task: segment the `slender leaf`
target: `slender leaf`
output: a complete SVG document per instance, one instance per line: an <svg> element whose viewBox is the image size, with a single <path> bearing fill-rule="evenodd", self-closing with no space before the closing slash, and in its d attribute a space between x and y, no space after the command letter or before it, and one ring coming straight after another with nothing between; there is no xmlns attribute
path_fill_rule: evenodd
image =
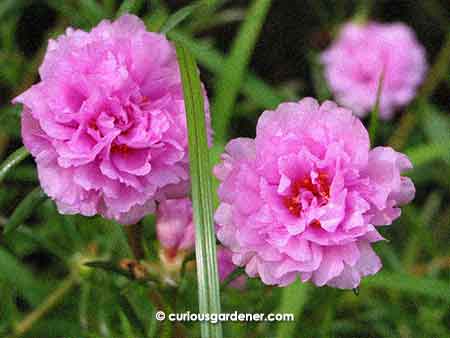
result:
<svg viewBox="0 0 450 338"><path fill-rule="evenodd" d="M47 287L43 285L41 281L37 280L29 270L14 256L1 247L0 248L0 281L5 281L12 287L32 305L36 305L44 298L48 291Z"/></svg>
<svg viewBox="0 0 450 338"><path fill-rule="evenodd" d="M136 337L135 332L134 334L132 326L131 324L124 312L120 310L118 314L119 314L119 317L122 330L121 328L121 330L124 338L132 338Z"/></svg>
<svg viewBox="0 0 450 338"><path fill-rule="evenodd" d="M12 137L18 138L21 136L20 127L20 115L21 107L17 105L12 106L7 106L1 109L0 110L0 131L5 134Z"/></svg>
<svg viewBox="0 0 450 338"><path fill-rule="evenodd" d="M447 156L450 151L450 145L440 144L425 144L423 145L416 146L406 150L405 152L408 156L415 167L417 167L439 159L443 159Z"/></svg>
<svg viewBox="0 0 450 338"><path fill-rule="evenodd" d="M371 113L370 124L369 133L372 146L376 145L375 144L378 121L379 111L381 101L381 97L384 79L384 69L383 69L380 75L378 83L375 103L373 109Z"/></svg>
<svg viewBox="0 0 450 338"><path fill-rule="evenodd" d="M232 8L228 9L224 9L223 11L210 16L205 16L202 9L202 15L203 20L192 20L192 23L189 27L188 32L194 33L209 30L218 27L234 23L235 22L243 21L245 17L245 10L240 8Z"/></svg>
<svg viewBox="0 0 450 338"><path fill-rule="evenodd" d="M17 230L13 232L9 233L9 236L4 238L9 242L26 243L27 242L46 251L59 258L62 262L66 262L68 253L66 249L63 247L59 241L54 241L53 239L39 233L38 232L26 227L15 229Z"/></svg>
<svg viewBox="0 0 450 338"><path fill-rule="evenodd" d="M182 80L187 118L189 147L190 169L192 189L192 197L196 230L196 254L198 281L199 305L201 313L220 313L220 292L217 267L216 250L213 216L213 199L209 152L207 146L207 138L205 120L204 104L198 70L193 56L187 48L181 43L176 43L177 56L179 61ZM201 322L201 332L203 338L222 338L222 329L220 323L214 324L207 322Z"/></svg>
<svg viewBox="0 0 450 338"><path fill-rule="evenodd" d="M117 17L119 17L124 14L129 13L133 14L137 14L141 8L144 2L144 0L124 0L117 12Z"/></svg>
<svg viewBox="0 0 450 338"><path fill-rule="evenodd" d="M417 297L419 295L428 297L433 299L445 301L450 303L450 295L448 282L442 281L435 279L424 277L419 278L411 275L391 273L383 271L383 272L364 280L361 288L368 287L376 287L401 291Z"/></svg>
<svg viewBox="0 0 450 338"><path fill-rule="evenodd" d="M145 21L147 29L153 32L160 32L161 27L162 27L167 20L170 15L170 13L168 9L163 5L159 3L160 2L156 0L157 4L151 6L154 7L151 12L145 19Z"/></svg>
<svg viewBox="0 0 450 338"><path fill-rule="evenodd" d="M165 34L166 34L174 28L189 16L191 15L193 11L197 9L199 6L198 4L194 4L192 5L186 6L177 11L169 17L162 27L160 29L160 33Z"/></svg>
<svg viewBox="0 0 450 338"><path fill-rule="evenodd" d="M62 281L59 286L50 293L42 303L29 314L20 322L15 326L14 331L14 337L21 337L32 328L32 326L36 323L56 306L60 303L67 294L78 282L78 276L74 273L72 273Z"/></svg>
<svg viewBox="0 0 450 338"><path fill-rule="evenodd" d="M440 50L433 65L429 71L426 79L419 92L418 99L414 100L410 107L413 107L416 102L425 102L433 93L436 88L440 83L448 74L448 69L450 66L450 29L447 34L446 40ZM388 143L392 145L397 150L401 149L408 139L410 134L414 129L416 122L415 112L408 111L407 113L403 115L396 131L389 141Z"/></svg>
<svg viewBox="0 0 450 338"><path fill-rule="evenodd" d="M226 279L222 281L222 286L225 287L237 278L242 275L245 274L245 268L241 267L238 267L228 275Z"/></svg>
<svg viewBox="0 0 450 338"><path fill-rule="evenodd" d="M225 57L221 53L214 49L207 43L197 40L192 39L191 37L178 31L171 31L168 36L173 40L181 42L187 46L200 64L210 71L217 75L221 73L225 61ZM254 74L250 72L246 72L245 78L242 89L243 94L252 100L259 108L274 108L286 98L275 90Z"/></svg>
<svg viewBox="0 0 450 338"><path fill-rule="evenodd" d="M17 167L13 170L9 171L4 180L14 182L14 181L18 182L33 183L37 183L38 179L36 170L35 166L31 165L22 165Z"/></svg>
<svg viewBox="0 0 450 338"><path fill-rule="evenodd" d="M59 13L64 17L69 19L71 24L78 26L82 28L89 28L93 23L75 7L73 3L68 1L52 0L45 0L46 4L53 9Z"/></svg>
<svg viewBox="0 0 450 338"><path fill-rule="evenodd" d="M271 0L255 0L247 13L246 19L241 26L239 32L232 45L230 55L223 65L222 71L217 81L216 94L213 104L214 117L213 119L216 138L220 141L225 141L229 121L237 98L245 77L245 72L250 60L251 55L255 45L271 3Z"/></svg>
<svg viewBox="0 0 450 338"><path fill-rule="evenodd" d="M440 51L436 58L436 60L428 73L428 75L418 95L423 99L425 99L432 95L434 91L441 81L445 79L448 74L448 71L450 67L450 29L447 34L446 39L443 44Z"/></svg>
<svg viewBox="0 0 450 338"><path fill-rule="evenodd" d="M9 233L14 230L20 225L28 219L28 218L33 212L36 207L46 199L46 194L42 191L40 187L38 187L33 190L21 201L12 214L7 222L4 227L4 232L5 234Z"/></svg>
<svg viewBox="0 0 450 338"><path fill-rule="evenodd" d="M332 95L324 76L324 68L319 59L319 53L315 51L308 52L308 58L311 69L311 77L314 89L315 94L320 102L331 98Z"/></svg>
<svg viewBox="0 0 450 338"><path fill-rule="evenodd" d="M85 17L89 20L91 24L97 24L101 19L106 17L107 15L106 11L104 9L97 1L93 0L79 0L80 8Z"/></svg>
<svg viewBox="0 0 450 338"><path fill-rule="evenodd" d="M431 222L436 215L437 215L442 202L443 197L441 193L434 191L429 194L419 217L414 217L411 222L412 230L405 248L404 251L403 258L404 266L411 268L416 261L419 254L427 242L427 238L430 234L430 228ZM410 210L408 207L405 211Z"/></svg>
<svg viewBox="0 0 450 338"><path fill-rule="evenodd" d="M424 117L423 121L424 131L426 135L431 142L437 143L450 144L450 120L446 114L442 112L434 105L425 103L425 104L419 108L424 112Z"/></svg>
<svg viewBox="0 0 450 338"><path fill-rule="evenodd" d="M132 273L126 270L120 268L117 262L113 261L91 261L89 262L84 263L85 266L92 268L99 269L116 274L123 276L131 280L135 279Z"/></svg>
<svg viewBox="0 0 450 338"><path fill-rule="evenodd" d="M21 147L9 156L0 166L0 183L1 183L9 171L13 168L28 156L28 152L25 147Z"/></svg>
<svg viewBox="0 0 450 338"><path fill-rule="evenodd" d="M421 107L421 111L423 115L423 123L424 131L427 137L431 142L435 144L439 144L444 147L447 147L449 150L446 155L444 153L443 159L447 161L450 164L450 119L443 113L439 111L437 107L431 104L424 103Z"/></svg>
<svg viewBox="0 0 450 338"><path fill-rule="evenodd" d="M118 297L120 306L127 318L130 322L133 328L138 331L143 333L148 331L150 325L149 320L149 315L153 310L155 306L148 301L148 292L149 292L147 287L138 287L132 286L132 288L128 289L127 292L121 292L120 298ZM143 337L143 334L139 334L138 337Z"/></svg>

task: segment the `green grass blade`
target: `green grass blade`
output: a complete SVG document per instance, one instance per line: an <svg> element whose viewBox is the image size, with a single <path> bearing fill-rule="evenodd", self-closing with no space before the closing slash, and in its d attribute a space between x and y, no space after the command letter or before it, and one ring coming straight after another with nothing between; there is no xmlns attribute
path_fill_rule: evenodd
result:
<svg viewBox="0 0 450 338"><path fill-rule="evenodd" d="M21 147L9 156L0 166L0 183L1 183L9 171L17 165L28 156L28 152L25 147Z"/></svg>
<svg viewBox="0 0 450 338"><path fill-rule="evenodd" d="M125 0L121 5L118 10L116 16L119 17L124 14L129 13L133 14L137 14L141 8L144 2L144 0Z"/></svg>
<svg viewBox="0 0 450 338"><path fill-rule="evenodd" d="M415 297L422 296L428 297L433 299L440 300L450 303L450 295L448 282L426 277L417 277L405 274L391 273L385 271L364 280L361 288L362 290L366 287L374 287L395 290L407 293Z"/></svg>
<svg viewBox="0 0 450 338"><path fill-rule="evenodd" d="M372 146L376 145L375 144L378 122L379 110L380 106L382 90L384 79L384 68L380 75L378 84L375 103L373 109L371 113L370 121L369 134Z"/></svg>
<svg viewBox="0 0 450 338"><path fill-rule="evenodd" d="M440 159L445 159L450 152L450 145L442 144L422 144L424 145L419 145L406 150L405 153L410 159L414 167L418 167L429 163L430 162Z"/></svg>
<svg viewBox="0 0 450 338"><path fill-rule="evenodd" d="M49 7L53 9L57 12L63 17L67 18L70 24L85 29L91 28L93 24L90 19L71 2L65 1L65 2L58 0L45 0L45 2Z"/></svg>
<svg viewBox="0 0 450 338"><path fill-rule="evenodd" d="M246 15L246 19L241 26L238 34L233 42L230 54L228 58L223 65L221 73L217 82L215 99L213 103L213 119L216 139L220 141L224 141L226 137L227 129L232 112L234 108L237 97L242 86L246 70L253 50L270 6L272 0L255 0L249 9Z"/></svg>
<svg viewBox="0 0 450 338"><path fill-rule="evenodd" d="M220 292L217 266L215 237L213 219L213 198L209 151L207 145L207 141L205 121L204 104L198 70L193 56L187 48L181 43L176 43L177 56L179 61L184 93L188 130L190 169L192 189L192 198L196 231L196 254L200 313L220 313ZM222 329L220 324L212 324L208 322L201 322L201 332L203 338L222 338Z"/></svg>
<svg viewBox="0 0 450 338"><path fill-rule="evenodd" d="M172 40L181 42L188 47L200 64L208 70L217 75L221 73L225 62L225 57L219 52L206 43L198 40L193 39L187 35L177 31L171 31L169 35ZM274 108L283 101L284 101L285 97L269 86L262 80L251 72L247 72L242 86L242 90L243 94L252 100L260 108Z"/></svg>
<svg viewBox="0 0 450 338"><path fill-rule="evenodd" d="M304 306L307 300L307 294L310 287L308 284L297 281L296 282L287 287L283 288L282 294L281 301L275 313L292 313L294 316L294 321L285 322L281 322L278 324L276 337L279 338L293 337L296 336L295 331L297 323L300 321L300 316Z"/></svg>
<svg viewBox="0 0 450 338"><path fill-rule="evenodd" d="M33 212L36 207L46 199L46 196L39 186L33 190L21 201L12 214L7 222L4 227L4 234L8 234L14 230L25 221Z"/></svg>
<svg viewBox="0 0 450 338"><path fill-rule="evenodd" d="M200 6L197 4L192 4L194 5L189 5L182 8L171 15L160 29L160 33L165 34L166 34L174 28L189 16L193 13L193 11L197 9Z"/></svg>

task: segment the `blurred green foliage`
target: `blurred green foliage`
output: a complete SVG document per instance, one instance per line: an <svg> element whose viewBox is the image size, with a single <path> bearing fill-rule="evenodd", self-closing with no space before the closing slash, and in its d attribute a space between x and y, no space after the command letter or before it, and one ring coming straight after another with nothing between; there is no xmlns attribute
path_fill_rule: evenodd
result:
<svg viewBox="0 0 450 338"><path fill-rule="evenodd" d="M220 154L227 139L237 136L252 136L257 118L264 108L272 108L283 100L312 95L321 99L330 98L317 57L342 22L356 16L366 16L385 21L403 21L412 26L426 47L431 70L420 96L391 121L377 123L377 145L388 144L406 152L416 166L409 174L416 184L417 195L413 203L403 209L402 217L382 232L389 241L374 246L385 264L379 275L364 280L357 296L352 292L298 285L283 289L264 286L257 280L250 280L245 292L226 287L221 294L223 312L294 312L296 321L292 323L224 323L224 337L341 337L450 337L450 110L450 15L450 4L443 0L415 1L273 1L266 17L267 1L203 0L202 5L169 32L169 37L188 46L201 66L202 76L216 110L225 112L226 119L217 119L221 138L212 151ZM86 261L105 260L115 262L131 256L124 231L119 225L97 217L60 216L51 200L41 200L33 161L28 157L6 175L0 184L0 226L13 229L0 237L0 337L23 337L199 337L200 331L198 323L173 324L154 320L158 299L151 286L104 269L91 269L83 265ZM0 6L0 164L20 146L20 107L10 105L10 100L38 79L37 70L46 48L46 40L59 34L69 25L88 29L104 18L113 19L118 13L132 12L140 15L151 30L159 30L170 15L192 1L136 0L117 1L113 0L2 0ZM197 312L196 273L187 267L178 289L166 287L159 294L168 310ZM150 262L158 262L158 245L155 239L154 221L151 216L143 221L145 258ZM363 122L369 127L369 118Z"/></svg>

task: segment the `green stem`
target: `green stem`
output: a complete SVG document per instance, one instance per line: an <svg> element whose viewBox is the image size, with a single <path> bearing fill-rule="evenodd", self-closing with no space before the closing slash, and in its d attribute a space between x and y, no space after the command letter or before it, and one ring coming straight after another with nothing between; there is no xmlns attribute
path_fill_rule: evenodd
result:
<svg viewBox="0 0 450 338"><path fill-rule="evenodd" d="M140 222L135 224L129 225L124 225L124 229L126 233L129 246L132 252L134 257L136 260L140 260L144 258L144 250L142 244L142 234L143 228Z"/></svg>
<svg viewBox="0 0 450 338"><path fill-rule="evenodd" d="M245 269L241 267L238 267L228 275L222 283L222 286L225 287L238 277L244 274L245 273Z"/></svg>
<svg viewBox="0 0 450 338"><path fill-rule="evenodd" d="M384 78L384 67L380 75L378 85L376 96L376 100L371 115L370 122L370 126L369 133L372 146L374 146L376 142L376 136L378 121L379 109L381 101L381 96Z"/></svg>
<svg viewBox="0 0 450 338"><path fill-rule="evenodd" d="M280 322L277 329L277 338L294 337L295 335L296 324L300 322L300 316L304 306L306 304L309 285L299 281L297 281L282 290L282 294L281 301L279 306L275 312L278 313L292 313L294 316L294 321L286 322Z"/></svg>

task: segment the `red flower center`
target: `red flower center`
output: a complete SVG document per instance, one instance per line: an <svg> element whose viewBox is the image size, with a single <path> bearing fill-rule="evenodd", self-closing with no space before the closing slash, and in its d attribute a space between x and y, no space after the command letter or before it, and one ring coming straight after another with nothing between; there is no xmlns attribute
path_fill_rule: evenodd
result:
<svg viewBox="0 0 450 338"><path fill-rule="evenodd" d="M129 147L125 144L113 144L111 148L111 151L116 153L127 154L129 151Z"/></svg>
<svg viewBox="0 0 450 338"><path fill-rule="evenodd" d="M315 183L313 183L310 177L306 177L306 178L295 181L292 186L292 190L291 195L283 197L283 202L284 204L291 214L297 217L300 217L302 210L301 200L301 196L303 192L308 191L312 193L318 200L320 205L324 205L328 202L330 191L328 177L327 173L319 173Z"/></svg>
<svg viewBox="0 0 450 338"><path fill-rule="evenodd" d="M90 128L96 131L98 131L98 128L97 123L95 119L93 119L89 121L88 126Z"/></svg>

